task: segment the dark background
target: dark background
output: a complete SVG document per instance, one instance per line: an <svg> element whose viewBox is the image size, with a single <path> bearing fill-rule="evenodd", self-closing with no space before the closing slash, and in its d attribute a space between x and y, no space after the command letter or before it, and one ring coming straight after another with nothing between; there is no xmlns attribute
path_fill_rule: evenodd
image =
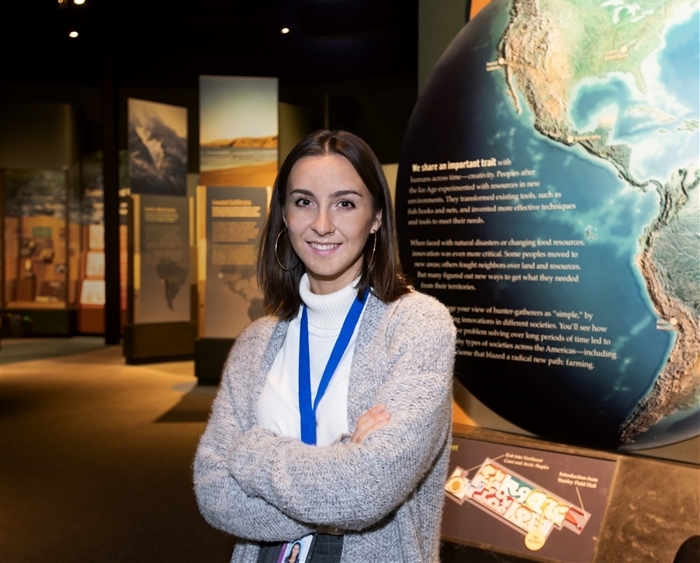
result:
<svg viewBox="0 0 700 563"><path fill-rule="evenodd" d="M312 128L347 128L367 139L383 162L397 162L404 130L417 96L418 0L179 0L88 0L81 6L70 0L24 0L3 6L3 31L0 35L0 102L59 102L72 104L77 113L80 151L87 152L101 149L100 95L106 79L112 79L118 95L119 115L126 117L126 98L135 97L189 108L189 172L198 172L198 77L204 75L279 77L281 101L307 110ZM125 123L119 130L119 148L127 148ZM76 30L80 35L73 40L68 33ZM281 28L290 27L290 34L281 34Z"/></svg>

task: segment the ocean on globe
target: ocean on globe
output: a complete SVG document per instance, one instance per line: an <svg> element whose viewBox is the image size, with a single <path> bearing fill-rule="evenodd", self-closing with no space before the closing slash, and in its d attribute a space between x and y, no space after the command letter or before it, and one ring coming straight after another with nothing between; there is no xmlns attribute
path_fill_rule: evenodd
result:
<svg viewBox="0 0 700 563"><path fill-rule="evenodd" d="M483 403L510 422L549 440L611 450L642 449L674 443L700 435L700 175L699 171L700 11L697 0L595 0L493 0L461 31L440 59L418 100L404 140L397 181L396 211L402 261L417 290L434 295L449 307L458 330L457 378Z"/></svg>

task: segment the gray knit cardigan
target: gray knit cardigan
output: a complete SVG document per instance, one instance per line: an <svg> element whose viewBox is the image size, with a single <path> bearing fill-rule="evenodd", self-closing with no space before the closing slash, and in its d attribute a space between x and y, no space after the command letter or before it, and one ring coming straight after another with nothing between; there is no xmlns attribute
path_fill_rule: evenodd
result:
<svg viewBox="0 0 700 563"><path fill-rule="evenodd" d="M345 530L342 562L361 563L438 562L440 528L451 433L452 379L456 332L448 310L434 298L413 291L388 305L370 294L361 322L353 356L348 393L348 428L354 429L358 418L372 406L384 402L392 416L387 425L371 433L361 445L349 443L350 435L341 436L333 444L321 447L308 446L293 438L281 437L256 426L256 405L266 376L285 337L288 324L268 316L253 323L239 336L226 362L221 383L206 430L200 440L194 463L194 488L201 513L210 524L239 538L232 557L232 563L256 563L260 541L290 541L306 535L323 525Z"/></svg>

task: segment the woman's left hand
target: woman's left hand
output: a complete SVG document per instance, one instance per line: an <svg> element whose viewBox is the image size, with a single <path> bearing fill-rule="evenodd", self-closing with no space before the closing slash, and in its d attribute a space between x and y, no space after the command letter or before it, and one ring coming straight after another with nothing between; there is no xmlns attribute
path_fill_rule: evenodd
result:
<svg viewBox="0 0 700 563"><path fill-rule="evenodd" d="M351 438L350 443L361 444L367 437L370 433L382 427L388 423L391 418L391 414L386 409L386 404L379 404L371 408L359 417L356 427Z"/></svg>

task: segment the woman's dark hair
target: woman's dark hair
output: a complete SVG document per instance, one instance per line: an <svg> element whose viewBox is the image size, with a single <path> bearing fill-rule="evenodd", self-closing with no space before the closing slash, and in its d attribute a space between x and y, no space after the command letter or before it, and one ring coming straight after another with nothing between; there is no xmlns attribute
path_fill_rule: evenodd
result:
<svg viewBox="0 0 700 563"><path fill-rule="evenodd" d="M374 236L369 236L364 251L364 259L357 294L362 297L368 288L383 302L394 301L409 291L409 286L403 274L398 253L398 247L391 200L387 182L379 161L368 145L360 138L349 132L321 130L306 137L290 152L281 167L274 185L267 221L263 232L258 261L258 282L264 293L264 303L268 311L283 320L291 320L296 316L302 302L298 290L299 282L305 271L304 265L294 251L287 235L278 236L285 228L283 213L286 199L286 188L292 168L301 158L313 156L338 155L348 159L372 196L374 212L381 210L381 225L376 234L376 249L372 258ZM278 259L289 270L285 271L278 263ZM274 249L277 242L277 257Z"/></svg>

